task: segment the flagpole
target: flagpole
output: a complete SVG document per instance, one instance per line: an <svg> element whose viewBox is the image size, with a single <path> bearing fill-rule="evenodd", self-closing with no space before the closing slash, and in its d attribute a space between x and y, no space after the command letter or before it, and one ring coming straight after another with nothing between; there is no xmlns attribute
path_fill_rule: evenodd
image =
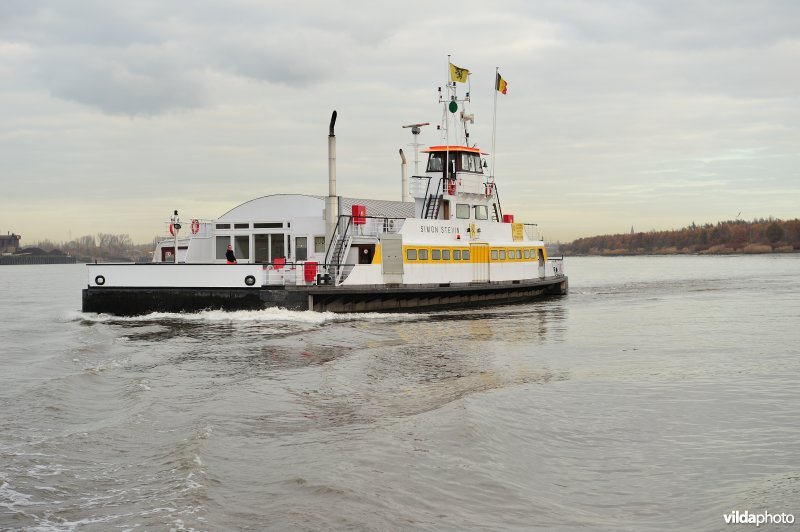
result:
<svg viewBox="0 0 800 532"><path fill-rule="evenodd" d="M492 182L494 181L495 173L496 129L497 98L498 88L497 84L498 82L499 71L499 67L496 67L496 71L494 93L493 119L492 140L492 161L491 178Z"/></svg>
<svg viewBox="0 0 800 532"><path fill-rule="evenodd" d="M446 148L445 152L444 169L443 175L445 179L442 183L443 188L444 187L449 173L449 128L450 130L448 111L451 91L450 87L451 77L451 57L448 53L448 63L446 80L448 89L447 93L448 97L445 103L445 111L444 109L446 130L445 131L446 138L445 143Z"/></svg>

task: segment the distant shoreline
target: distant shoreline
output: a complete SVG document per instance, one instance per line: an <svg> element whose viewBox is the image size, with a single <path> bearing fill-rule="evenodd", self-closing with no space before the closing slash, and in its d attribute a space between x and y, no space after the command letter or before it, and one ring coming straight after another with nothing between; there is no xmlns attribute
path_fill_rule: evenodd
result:
<svg viewBox="0 0 800 532"><path fill-rule="evenodd" d="M741 248L732 248L721 246L717 246L704 250L693 250L669 248L663 249L634 251L622 249L617 249L611 250L607 249L591 251L587 253L576 253L565 251L563 255L569 257L588 256L604 256L608 257L625 256L661 256L684 255L752 255L785 254L800 253L800 250L796 250L791 246L784 246L773 248L769 246L756 245L752 245Z"/></svg>

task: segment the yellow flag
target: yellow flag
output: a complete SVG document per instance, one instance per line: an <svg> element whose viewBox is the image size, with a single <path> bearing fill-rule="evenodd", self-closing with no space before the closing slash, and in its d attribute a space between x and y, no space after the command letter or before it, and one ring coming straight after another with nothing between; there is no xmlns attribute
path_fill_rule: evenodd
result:
<svg viewBox="0 0 800 532"><path fill-rule="evenodd" d="M469 70L458 67L450 63L450 73L451 81L457 82L466 83L469 75L470 74Z"/></svg>

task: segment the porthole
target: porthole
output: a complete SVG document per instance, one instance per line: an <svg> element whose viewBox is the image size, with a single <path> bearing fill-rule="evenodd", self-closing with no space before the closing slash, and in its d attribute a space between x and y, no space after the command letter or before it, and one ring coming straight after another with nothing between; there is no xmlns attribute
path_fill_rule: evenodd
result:
<svg viewBox="0 0 800 532"><path fill-rule="evenodd" d="M99 275L95 277L95 281L96 285L100 286L104 285L106 281L104 276L100 275Z"/></svg>
<svg viewBox="0 0 800 532"><path fill-rule="evenodd" d="M254 276L252 275L247 275L244 280L246 285L248 286L252 286L255 284L256 280Z"/></svg>

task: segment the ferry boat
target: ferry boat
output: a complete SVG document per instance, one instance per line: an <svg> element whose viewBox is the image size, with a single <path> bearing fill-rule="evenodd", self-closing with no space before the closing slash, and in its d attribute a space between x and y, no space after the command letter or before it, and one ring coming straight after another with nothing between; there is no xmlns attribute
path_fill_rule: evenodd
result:
<svg viewBox="0 0 800 532"><path fill-rule="evenodd" d="M168 237L156 245L151 264L88 264L88 286L83 290L82 311L129 315L160 311L181 312L207 309L252 310L275 307L297 310L344 312L417 310L527 301L537 297L567 294L568 284L561 257L550 257L534 223L517 222L511 213L503 213L498 188L482 150L471 144L468 129L474 118L464 110L471 97L458 98L456 81L448 81L438 95L443 106L442 143L421 150L427 157L424 174L408 176L405 154L400 150L401 192L399 201L340 197L336 192L336 110L332 115L329 127L328 195L277 194L251 199L213 220L195 219L183 224L176 210L167 225ZM422 123L411 126L415 148ZM230 265L225 253L230 244L237 262Z"/></svg>

